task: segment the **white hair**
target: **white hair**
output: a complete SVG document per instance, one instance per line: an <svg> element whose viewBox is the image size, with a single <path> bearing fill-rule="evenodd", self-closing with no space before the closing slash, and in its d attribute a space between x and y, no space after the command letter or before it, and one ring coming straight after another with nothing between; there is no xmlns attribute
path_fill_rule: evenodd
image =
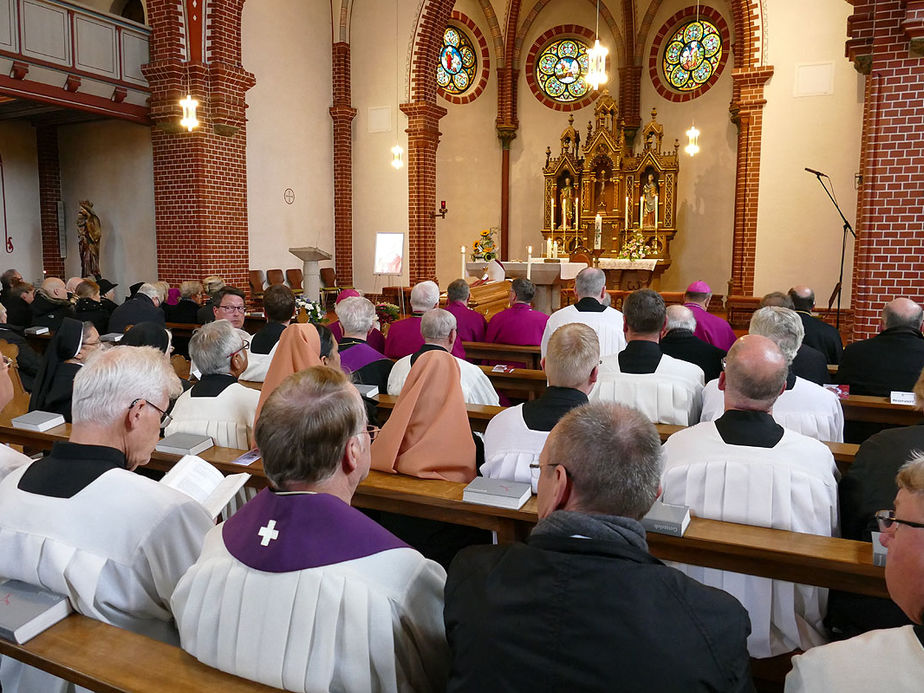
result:
<svg viewBox="0 0 924 693"><path fill-rule="evenodd" d="M230 374L231 361L230 356L237 350L241 349L242 339L238 331L226 320L218 320L205 324L195 330L189 342L189 351L191 359L203 375L216 374Z"/></svg>
<svg viewBox="0 0 924 693"><path fill-rule="evenodd" d="M412 310L416 312L422 312L435 308L439 300L439 288L435 282L431 281L424 281L415 285L411 290L410 299Z"/></svg>
<svg viewBox="0 0 924 693"><path fill-rule="evenodd" d="M444 340L448 338L452 330L457 329L457 321L455 316L451 313L443 309L435 308L428 311L422 316L420 329L422 337L426 340Z"/></svg>
<svg viewBox="0 0 924 693"><path fill-rule="evenodd" d="M804 336L804 326L799 315L790 309L777 306L766 306L754 312L752 316L749 327L749 333L764 336L777 344L788 364L791 364L803 342Z"/></svg>
<svg viewBox="0 0 924 693"><path fill-rule="evenodd" d="M695 331L697 324L696 318L693 312L685 306L681 305L671 305L666 308L666 329L669 331L675 329L687 329L691 331Z"/></svg>
<svg viewBox="0 0 924 693"><path fill-rule="evenodd" d="M72 407L73 424L90 423L108 425L113 423L126 413L135 400L142 399L157 403L166 398L173 399L182 392L181 384L166 354L153 347L119 347L94 353L76 375L73 386Z"/></svg>
<svg viewBox="0 0 924 693"><path fill-rule="evenodd" d="M145 295L152 299L156 299L161 300L161 294L157 287L152 284L148 283L143 283L138 289L136 293Z"/></svg>
<svg viewBox="0 0 924 693"><path fill-rule="evenodd" d="M606 282L606 275L602 270L588 267L580 271L577 276L575 282L575 293L579 299L587 297L599 298Z"/></svg>
<svg viewBox="0 0 924 693"><path fill-rule="evenodd" d="M375 308L371 301L362 297L349 297L335 305L335 312L343 328L344 333L360 333L365 335L371 328L375 320Z"/></svg>

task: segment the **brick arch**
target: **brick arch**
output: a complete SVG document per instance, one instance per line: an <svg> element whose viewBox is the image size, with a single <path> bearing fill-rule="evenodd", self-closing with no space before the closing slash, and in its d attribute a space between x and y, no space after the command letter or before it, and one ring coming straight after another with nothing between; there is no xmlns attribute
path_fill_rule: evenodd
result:
<svg viewBox="0 0 924 693"><path fill-rule="evenodd" d="M438 92L442 98L451 103L462 105L470 103L480 96L484 91L487 85L491 69L490 56L486 39L478 26L470 17L454 9L451 15L452 21L458 25L464 26L467 33L473 41L473 46L477 52L480 60L476 74L476 82L464 95L454 95L438 87Z"/></svg>
<svg viewBox="0 0 924 693"><path fill-rule="evenodd" d="M490 0L479 0L488 28L495 56L499 69L504 67L505 54L502 31L499 25L498 19Z"/></svg>

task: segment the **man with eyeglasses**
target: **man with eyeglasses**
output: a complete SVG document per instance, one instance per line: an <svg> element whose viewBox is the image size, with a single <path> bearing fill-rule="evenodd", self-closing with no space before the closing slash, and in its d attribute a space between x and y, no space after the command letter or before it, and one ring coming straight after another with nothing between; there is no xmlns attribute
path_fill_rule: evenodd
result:
<svg viewBox="0 0 924 693"><path fill-rule="evenodd" d="M793 659L793 669L786 679L786 692L793 693L820 691L920 691L924 680L924 454L917 453L899 470L896 481L899 490L895 498L895 510L884 510L876 514L882 544L888 548L885 576L889 595L913 623L902 627L872 631L848 640L813 649Z"/></svg>
<svg viewBox="0 0 924 693"><path fill-rule="evenodd" d="M202 506L187 495L131 471L147 463L158 440L164 411L182 388L165 354L151 347L116 347L92 357L74 379L73 422L69 442L56 442L48 456L10 473L0 484L0 576L24 581L69 597L74 609L85 615L171 644L179 641L168 603L178 580L198 556L206 533L215 524ZM0 679L4 692L71 690L66 683L10 658L1 658Z"/></svg>
<svg viewBox="0 0 924 693"><path fill-rule="evenodd" d="M379 430L367 425L365 408L358 392L342 370L321 366L306 369L287 378L265 402L257 424L256 437L269 485L227 521L208 534L200 559L179 582L172 601L184 649L201 661L221 670L290 691L435 691L444 689L448 662L442 619L444 570L349 505L356 488L369 471L371 439Z"/></svg>
<svg viewBox="0 0 924 693"><path fill-rule="evenodd" d="M217 446L243 449L248 448L252 435L252 426L260 395L259 391L240 384L238 379L248 366L248 342L240 335L245 334L233 327L229 321L220 319L196 328L189 344L190 355L201 375L197 383L178 398L172 411L172 422L166 429L165 434L192 433L211 436Z"/></svg>
<svg viewBox="0 0 924 693"><path fill-rule="evenodd" d="M232 286L224 286L217 293L213 301L214 320L226 320L230 322L232 326L238 329L242 329L244 324L246 307L245 304L245 296L244 292L237 288Z"/></svg>
<svg viewBox="0 0 924 693"><path fill-rule="evenodd" d="M614 403L594 402L572 410L552 429L539 460L538 523L525 543L463 548L451 565L445 591L445 623L453 659L448 691L728 691L751 690L746 638L749 631L747 612L731 596L693 581L650 555L640 519L649 511L659 492L660 440L654 425L636 410Z"/></svg>

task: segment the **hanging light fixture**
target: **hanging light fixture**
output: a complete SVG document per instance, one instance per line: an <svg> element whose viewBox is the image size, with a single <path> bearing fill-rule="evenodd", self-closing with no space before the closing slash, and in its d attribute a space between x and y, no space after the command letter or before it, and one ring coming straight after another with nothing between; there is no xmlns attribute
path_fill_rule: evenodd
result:
<svg viewBox="0 0 924 693"><path fill-rule="evenodd" d="M602 84L606 83L608 79L606 72L606 57L608 54L608 49L599 42L599 0L597 1L595 42L593 47L587 51L589 66L588 72L585 79L595 90Z"/></svg>
<svg viewBox="0 0 924 693"><path fill-rule="evenodd" d="M191 97L191 94L188 93L186 97L179 102L183 112L183 116L180 122L181 126L186 128L189 133L200 124L197 118L197 109L199 102Z"/></svg>
<svg viewBox="0 0 924 693"><path fill-rule="evenodd" d="M391 150L393 157L391 164L396 170L400 170L404 166L403 159L403 148L397 143Z"/></svg>
<svg viewBox="0 0 924 693"><path fill-rule="evenodd" d="M688 138L688 143L685 149L686 153L691 157L698 153L700 150L698 143L700 132L693 124L686 134Z"/></svg>
<svg viewBox="0 0 924 693"><path fill-rule="evenodd" d="M398 8L398 4L396 1L395 6L395 32L396 48L395 52L396 58L395 68L396 80L396 119L395 123L396 133L396 144L391 148L392 156L391 165L396 171L402 169L404 165L403 158L403 149L400 145L399 139L398 120L400 117L400 83L398 76L400 62L399 57L399 31Z"/></svg>

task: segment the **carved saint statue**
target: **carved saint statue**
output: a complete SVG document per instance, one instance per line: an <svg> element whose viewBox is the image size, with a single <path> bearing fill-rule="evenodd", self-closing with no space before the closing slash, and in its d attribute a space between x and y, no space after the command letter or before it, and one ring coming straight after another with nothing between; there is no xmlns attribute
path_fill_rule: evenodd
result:
<svg viewBox="0 0 924 693"><path fill-rule="evenodd" d="M657 183L654 179L654 175L649 173L647 181L643 187L644 207L643 226L647 228L655 227L658 213L657 207L658 201L658 187Z"/></svg>
<svg viewBox="0 0 924 693"><path fill-rule="evenodd" d="M99 252L101 236L101 226L100 219L93 210L93 203L86 200L79 202L79 209L77 217L77 223L79 242L79 250L81 261L81 277L97 276L101 274L99 264Z"/></svg>
<svg viewBox="0 0 924 693"><path fill-rule="evenodd" d="M561 213L562 223L561 225L563 229L569 229L573 228L574 216L574 189L571 183L570 177L565 178L565 185L562 189L560 196L561 204Z"/></svg>

